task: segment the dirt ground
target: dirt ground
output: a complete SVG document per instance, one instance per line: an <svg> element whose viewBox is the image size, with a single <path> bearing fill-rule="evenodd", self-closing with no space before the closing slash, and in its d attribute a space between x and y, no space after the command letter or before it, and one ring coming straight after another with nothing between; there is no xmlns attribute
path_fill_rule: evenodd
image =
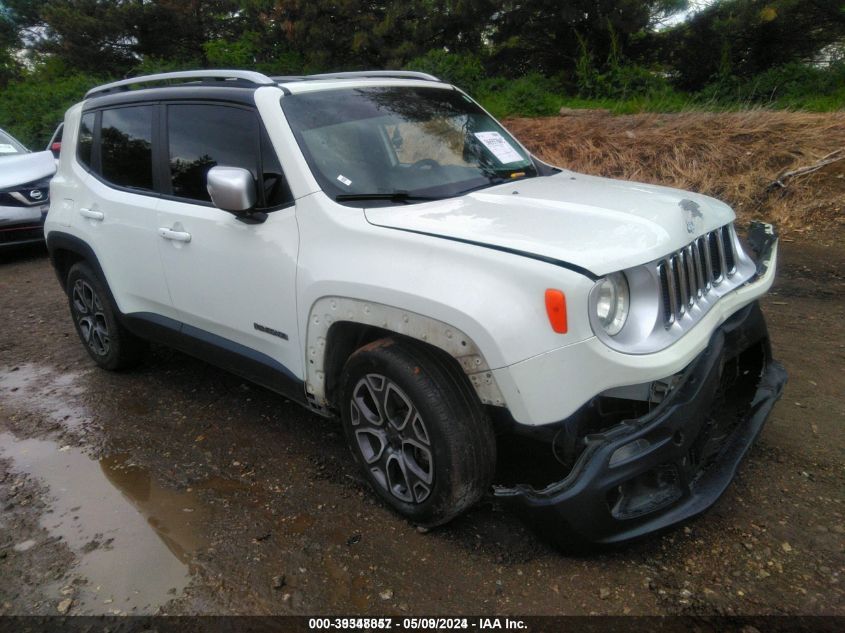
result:
<svg viewBox="0 0 845 633"><path fill-rule="evenodd" d="M443 528L423 533L385 509L360 482L337 424L319 418L280 397L179 353L155 347L142 367L127 373L108 373L93 366L74 333L64 299L43 249L4 254L0 269L0 614L202 613L207 614L697 614L845 614L845 524L843 454L845 443L845 234L841 232L783 242L778 284L764 303L776 354L791 374L786 393L732 486L711 512L679 529L618 550L575 556L555 552L511 514L485 504Z"/></svg>

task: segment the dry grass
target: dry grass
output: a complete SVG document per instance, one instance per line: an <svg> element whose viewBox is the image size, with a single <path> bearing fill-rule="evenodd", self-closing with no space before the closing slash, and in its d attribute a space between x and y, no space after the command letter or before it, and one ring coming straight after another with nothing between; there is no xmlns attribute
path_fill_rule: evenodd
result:
<svg viewBox="0 0 845 633"><path fill-rule="evenodd" d="M514 119L507 121L508 128L530 149L544 160L580 172L672 186L700 192L722 199L733 206L742 222L758 217L775 222L783 232L805 233L824 230L832 221L845 226L845 159L810 174L789 179L785 189L768 187L783 172L813 164L829 153L845 147L845 112L822 114L752 110L733 113L646 114L625 116L588 115L534 119Z"/></svg>

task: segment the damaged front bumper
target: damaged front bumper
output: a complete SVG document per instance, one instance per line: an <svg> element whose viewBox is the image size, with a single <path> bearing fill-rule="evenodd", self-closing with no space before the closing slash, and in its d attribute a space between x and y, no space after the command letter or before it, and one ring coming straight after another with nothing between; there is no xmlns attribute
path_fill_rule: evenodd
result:
<svg viewBox="0 0 845 633"><path fill-rule="evenodd" d="M786 371L772 359L766 324L756 301L735 313L714 332L706 349L682 372L668 396L651 412L638 418L629 419L583 438L584 447L567 478L540 489L528 485L496 486L493 492L499 501L518 507L529 520L557 541L608 544L631 540L671 526L700 513L715 503L735 476L740 462L761 430L786 381Z"/></svg>

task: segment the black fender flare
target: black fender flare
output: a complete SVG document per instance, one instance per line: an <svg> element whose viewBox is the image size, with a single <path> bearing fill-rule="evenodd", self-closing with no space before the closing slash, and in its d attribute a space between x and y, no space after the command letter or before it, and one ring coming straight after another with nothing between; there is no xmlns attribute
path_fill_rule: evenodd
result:
<svg viewBox="0 0 845 633"><path fill-rule="evenodd" d="M46 243L50 259L59 282L63 290L66 291L66 280L63 276L63 272L58 257L58 252L66 251L76 254L93 268L95 272L104 283L113 305L117 305L99 260L92 247L82 239L68 233L60 231L52 231L46 235Z"/></svg>

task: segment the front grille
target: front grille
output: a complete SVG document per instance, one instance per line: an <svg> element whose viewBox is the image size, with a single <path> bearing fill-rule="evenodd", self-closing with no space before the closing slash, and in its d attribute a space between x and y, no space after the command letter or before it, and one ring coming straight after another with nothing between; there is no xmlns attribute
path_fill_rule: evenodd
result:
<svg viewBox="0 0 845 633"><path fill-rule="evenodd" d="M729 277L734 273L736 269L734 255L732 245L732 238L729 226L724 226L721 230L723 243L725 247L724 252L726 267Z"/></svg>
<svg viewBox="0 0 845 633"><path fill-rule="evenodd" d="M17 207L30 207L49 203L49 188L26 188L14 191L8 191L0 192L0 206ZM34 198L32 193L37 193Z"/></svg>
<svg viewBox="0 0 845 633"><path fill-rule="evenodd" d="M736 273L736 256L734 252L733 229L732 225L726 225L699 237L683 248L658 261L657 268L663 303L663 321L666 328L679 320L693 308L717 286Z"/></svg>

